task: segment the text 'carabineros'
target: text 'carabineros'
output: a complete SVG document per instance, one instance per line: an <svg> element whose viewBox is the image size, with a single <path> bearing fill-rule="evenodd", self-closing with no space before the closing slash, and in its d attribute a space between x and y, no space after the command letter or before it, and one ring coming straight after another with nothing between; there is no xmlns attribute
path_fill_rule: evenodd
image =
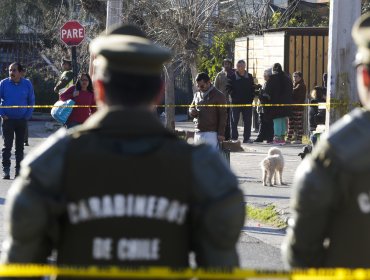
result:
<svg viewBox="0 0 370 280"><path fill-rule="evenodd" d="M184 223L188 206L186 203L182 203L176 200L171 200L165 197L127 194L129 195L118 194L113 195L105 195L101 197L96 197L96 196L74 202L69 202L67 208L70 221L73 224L91 220L109 218L121 217L144 218L163 220L174 223L180 224Z"/></svg>

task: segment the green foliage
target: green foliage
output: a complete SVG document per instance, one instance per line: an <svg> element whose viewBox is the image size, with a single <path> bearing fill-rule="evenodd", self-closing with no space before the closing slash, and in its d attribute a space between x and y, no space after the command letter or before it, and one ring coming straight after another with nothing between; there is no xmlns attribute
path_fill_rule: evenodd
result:
<svg viewBox="0 0 370 280"><path fill-rule="evenodd" d="M262 222L263 223L274 226L279 228L283 228L286 227L286 224L277 211L275 206L272 204L270 204L263 208L257 207L256 207L248 205L246 208L247 218L250 219Z"/></svg>
<svg viewBox="0 0 370 280"><path fill-rule="evenodd" d="M281 26L280 24L283 16L281 12L276 12L272 14L270 22L271 23L271 27L275 28L282 27L327 27L329 23L329 17L327 16L321 16L317 13L311 13L299 11L294 13L292 17L286 23Z"/></svg>
<svg viewBox="0 0 370 280"><path fill-rule="evenodd" d="M198 52L198 56L197 67L200 72L205 72L209 74L211 80L214 80L217 74L222 68L222 63L224 58L233 58L234 48L234 40L238 36L237 32L230 32L219 35L215 35L211 45L201 45L201 46Z"/></svg>
<svg viewBox="0 0 370 280"><path fill-rule="evenodd" d="M271 17L271 18L270 22L272 27L275 28L279 27L278 26L278 24L281 18L281 12L274 12Z"/></svg>
<svg viewBox="0 0 370 280"><path fill-rule="evenodd" d="M37 69L32 68L27 71L26 76L32 83L34 88L36 105L53 105L58 99L58 94L55 93L53 89L56 81L54 77L45 72L38 71ZM35 109L35 111L42 112L50 112L51 108L47 108L43 109Z"/></svg>

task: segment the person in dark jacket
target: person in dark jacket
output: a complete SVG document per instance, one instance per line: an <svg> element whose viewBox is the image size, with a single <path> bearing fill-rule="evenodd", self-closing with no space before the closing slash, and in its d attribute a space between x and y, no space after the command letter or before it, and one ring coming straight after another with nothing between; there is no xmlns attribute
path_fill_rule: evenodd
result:
<svg viewBox="0 0 370 280"><path fill-rule="evenodd" d="M138 27L122 25L93 40L90 45L90 51L94 56L94 92L98 110L81 125L67 130L62 128L33 153L29 154L22 164L20 176L11 187L6 202L7 231L1 253L1 263L45 263L53 250L57 252L56 265L84 266L88 265L105 266L140 267L146 266L189 267L189 253L194 252L196 265L202 267L237 267L239 263L236 245L244 221L245 211L242 194L235 176L221 158L218 152L206 145L191 146L164 127L154 112L156 104L160 102L163 83L161 76L164 62L170 59L170 50L153 44Z"/></svg>
<svg viewBox="0 0 370 280"><path fill-rule="evenodd" d="M291 80L289 76L284 73L280 64L279 63L275 63L272 68L273 73L266 84L265 91L271 98L271 104L277 104L277 106L273 106L270 110L270 114L273 120L274 124L274 142L277 144L285 144L285 137L287 130L287 119L291 114L291 107L288 105L292 103L292 95L293 85Z"/></svg>
<svg viewBox="0 0 370 280"><path fill-rule="evenodd" d="M311 97L310 104L314 104L313 105L309 107L309 118L310 132L315 131L318 124L325 124L326 113L326 109L319 108L318 104L320 103L324 103L326 102L325 95L325 89L322 87L315 87L311 92Z"/></svg>
<svg viewBox="0 0 370 280"><path fill-rule="evenodd" d="M10 179L11 154L14 138L15 140L15 158L16 162L15 167L15 177L19 176L20 164L24 156L24 142L27 126L27 121L31 118L33 110L33 105L35 105L35 97L32 84L29 80L22 77L23 67L20 63L14 62L9 67L9 77L0 81L0 92L1 106L5 106L5 108L0 108L0 114L2 121L3 142L2 155L3 179ZM21 108L11 108L6 106L25 106Z"/></svg>
<svg viewBox="0 0 370 280"><path fill-rule="evenodd" d="M271 68L264 70L264 78L265 82L260 91L259 96L258 94L259 101L262 106L258 106L257 110L259 114L259 132L255 141L253 142L262 142L266 140L270 144L273 140L274 135L273 120L270 115L270 111L269 111L271 107L265 106L262 105L265 104L270 104L271 98L265 91L266 85L268 80L272 74L272 70Z"/></svg>
<svg viewBox="0 0 370 280"><path fill-rule="evenodd" d="M292 109L292 113L290 117L289 116L288 129L287 142L290 142L294 144L302 144L302 137L304 132L303 127L303 122L304 106L294 106ZM292 104L304 104L306 101L306 86L304 82L302 72L293 72L293 89ZM293 141L294 134L297 138Z"/></svg>
<svg viewBox="0 0 370 280"><path fill-rule="evenodd" d="M327 90L323 87L316 86L311 92L311 97L310 104L312 104L309 108L309 117L310 135L310 139L313 145L315 145L318 139L321 132L315 131L317 130L317 126L321 124L321 125L325 124L326 114L326 108L321 108L323 107L318 104L322 103L326 103L325 95L326 91Z"/></svg>
<svg viewBox="0 0 370 280"><path fill-rule="evenodd" d="M54 92L60 94L73 85L73 79L72 62L70 59L66 58L62 58L61 67L63 71L62 72L54 88Z"/></svg>
<svg viewBox="0 0 370 280"><path fill-rule="evenodd" d="M225 107L226 103L226 96L212 85L208 74L204 73L199 73L196 78L196 80L199 91L194 94L193 100L189 108L189 115L194 118L195 127L194 144L205 143L215 148L219 147L219 143L225 140L225 131L227 116L227 112ZM207 106L209 105L222 105L220 106Z"/></svg>
<svg viewBox="0 0 370 280"><path fill-rule="evenodd" d="M289 227L282 247L283 251L283 259L288 267L299 268L315 267L344 268L370 268L370 242L369 238L370 222L370 187L369 182L370 178L370 39L368 35L370 31L370 12L358 19L353 28L352 34L358 47L358 52L356 56L357 86L363 107L355 109L333 125L325 136L321 136L311 155L305 158L297 169L294 181L294 191L291 202L293 216L288 222Z"/></svg>
<svg viewBox="0 0 370 280"><path fill-rule="evenodd" d="M237 64L237 69L228 81L227 90L231 97L231 104L233 105L231 111L232 112L231 129L232 134L231 137L232 140L238 140L239 135L238 130L238 126L240 114L242 114L244 126L243 139L243 143L250 143L252 142L250 138L251 134L252 114L252 109L251 105L254 99L255 93L254 95L255 88L253 76L245 70L245 60L240 60ZM240 107L236 107L235 105L241 105Z"/></svg>

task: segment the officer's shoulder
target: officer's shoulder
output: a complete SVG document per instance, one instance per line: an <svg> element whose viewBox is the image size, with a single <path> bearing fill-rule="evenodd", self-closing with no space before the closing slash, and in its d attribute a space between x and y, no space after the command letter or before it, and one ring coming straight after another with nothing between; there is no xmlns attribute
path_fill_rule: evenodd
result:
<svg viewBox="0 0 370 280"><path fill-rule="evenodd" d="M68 143L71 138L67 130L62 128L55 133L50 136L38 147L32 150L24 159L21 164L22 166L22 173L25 172L26 174L32 172L32 176L37 180L44 186L50 185L52 181L58 180L58 175L60 175L63 168L66 151L68 148Z"/></svg>
<svg viewBox="0 0 370 280"><path fill-rule="evenodd" d="M348 168L352 168L359 171L362 168L368 168L370 165L370 158L368 155L370 152L370 112L363 109L355 109L338 121L333 125L330 132L326 138L327 146L336 156L339 161L348 165Z"/></svg>
<svg viewBox="0 0 370 280"><path fill-rule="evenodd" d="M237 179L230 169L225 161L217 150L207 145L202 144L193 147L192 157L193 171L194 178L196 183L196 187L195 191L201 195L217 197L221 196L238 187Z"/></svg>

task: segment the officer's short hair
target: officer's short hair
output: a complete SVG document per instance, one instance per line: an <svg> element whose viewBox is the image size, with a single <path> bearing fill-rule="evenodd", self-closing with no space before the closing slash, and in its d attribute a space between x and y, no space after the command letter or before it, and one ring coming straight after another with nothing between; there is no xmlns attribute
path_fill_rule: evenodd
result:
<svg viewBox="0 0 370 280"><path fill-rule="evenodd" d="M206 82L210 81L210 78L208 74L203 72L201 73L200 73L196 76L196 80L197 82L202 81Z"/></svg>
<svg viewBox="0 0 370 280"><path fill-rule="evenodd" d="M243 63L241 64L245 64L247 63L243 60L240 60L236 63L238 64Z"/></svg>
<svg viewBox="0 0 370 280"><path fill-rule="evenodd" d="M123 73L108 69L106 69L101 77L106 90L106 96L110 103L117 104L132 106L143 104L150 103L158 93L161 88L162 84L162 79L160 75L147 76L142 76L134 74L129 74Z"/></svg>
<svg viewBox="0 0 370 280"><path fill-rule="evenodd" d="M170 51L151 42L146 36L138 27L131 25L120 25L112 29L106 34L104 34L93 40L90 46L90 51L97 56L94 62L95 66L95 77L103 81L106 91L107 99L112 103L116 103L124 105L136 105L148 103L157 95L161 87L162 83L161 75L164 62L170 58Z"/></svg>

